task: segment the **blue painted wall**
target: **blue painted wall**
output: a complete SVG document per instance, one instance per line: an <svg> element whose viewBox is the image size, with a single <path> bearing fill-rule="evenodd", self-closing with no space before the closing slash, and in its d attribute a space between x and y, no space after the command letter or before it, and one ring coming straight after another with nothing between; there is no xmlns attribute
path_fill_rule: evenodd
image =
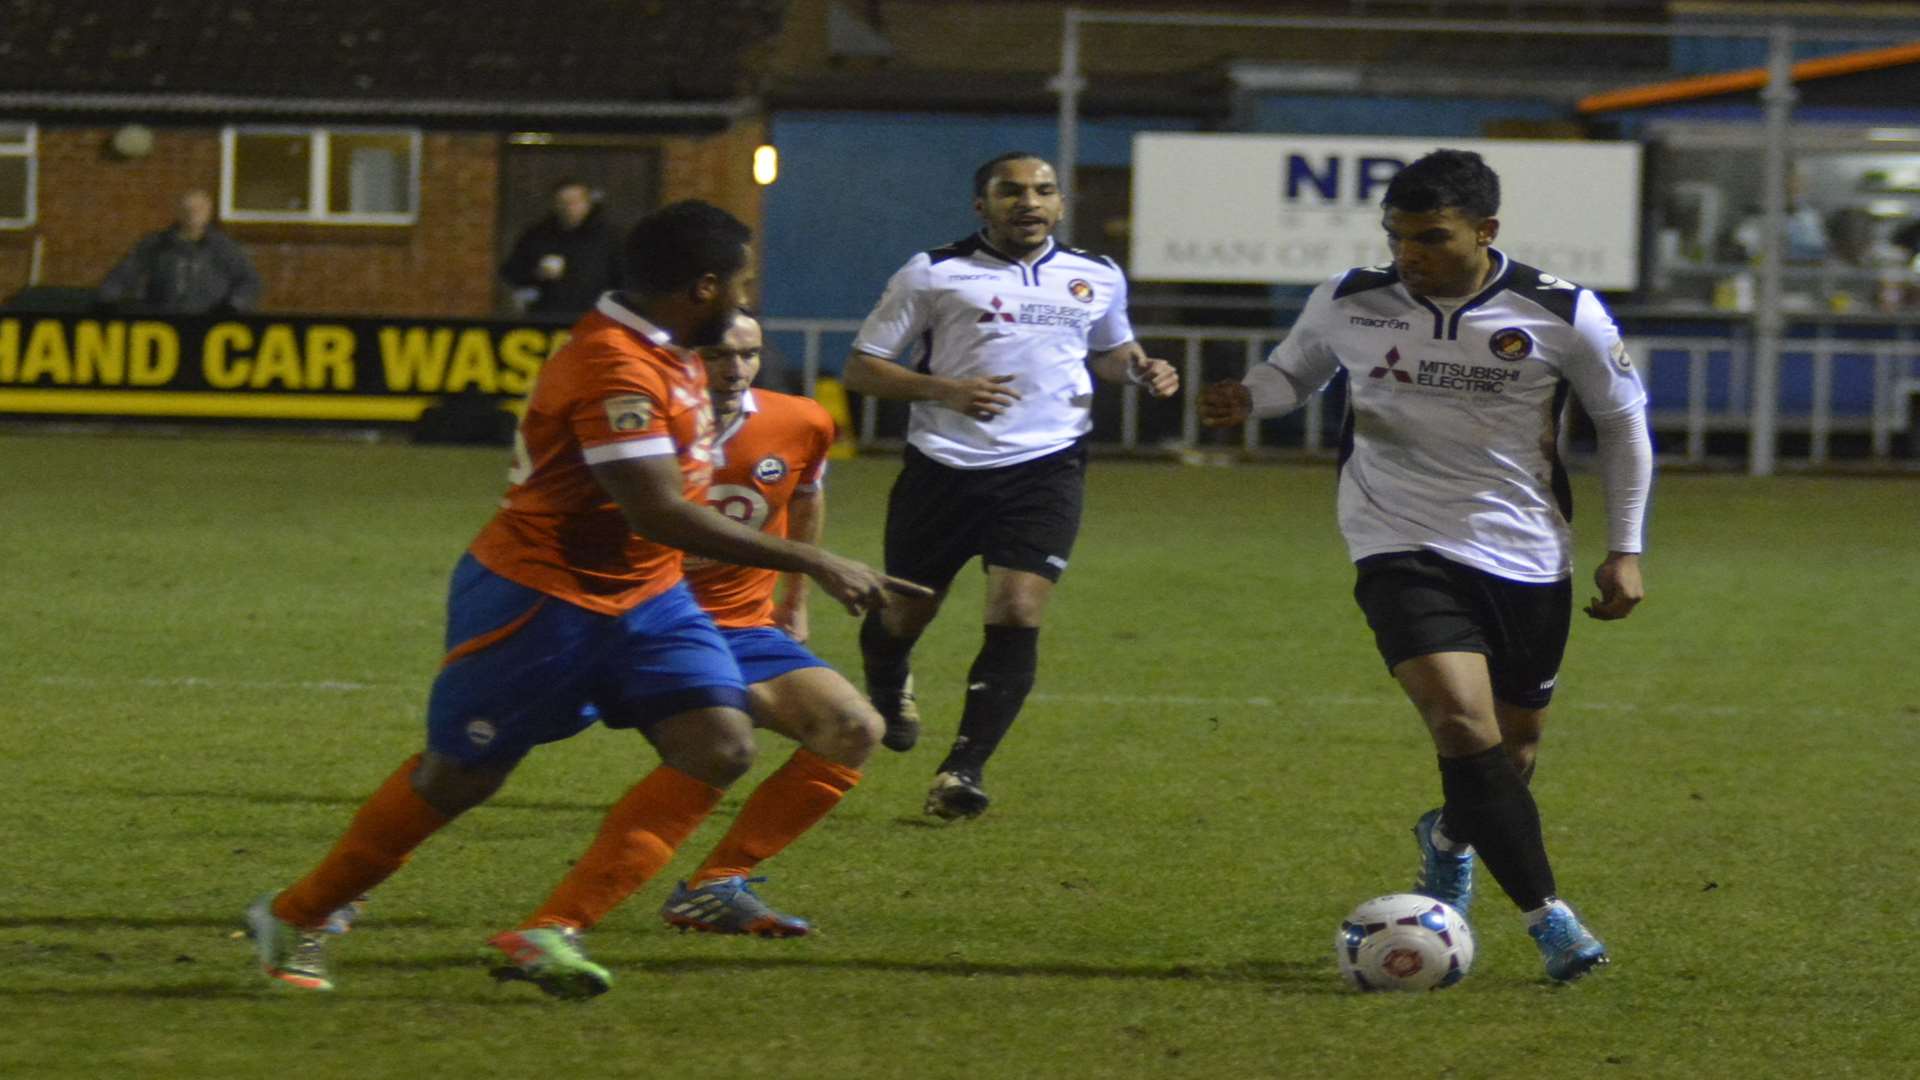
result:
<svg viewBox="0 0 1920 1080"><path fill-rule="evenodd" d="M770 138L780 151L779 181L767 190L764 205L764 309L772 316L861 318L871 309L890 275L914 253L960 238L979 226L971 210L971 177L977 165L1007 150L1027 150L1051 157L1057 149L1054 117L1037 115L909 114L854 112L791 112L773 116ZM1122 166L1130 163L1132 135L1138 131L1191 129L1189 122L1159 118L1083 120L1078 159L1082 165Z"/></svg>

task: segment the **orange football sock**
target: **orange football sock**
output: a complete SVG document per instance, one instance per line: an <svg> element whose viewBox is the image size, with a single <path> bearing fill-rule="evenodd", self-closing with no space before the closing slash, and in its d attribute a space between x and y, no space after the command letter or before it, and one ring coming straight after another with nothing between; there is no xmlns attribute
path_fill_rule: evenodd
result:
<svg viewBox="0 0 1920 1080"><path fill-rule="evenodd" d="M726 833L688 882L692 887L730 876L749 876L757 864L781 851L830 812L861 777L860 771L831 761L800 747L786 763L758 786Z"/></svg>
<svg viewBox="0 0 1920 1080"><path fill-rule="evenodd" d="M588 929L670 862L677 847L686 840L717 804L724 792L664 764L647 775L609 810L592 845L574 865L546 902L520 925L521 930L549 925Z"/></svg>
<svg viewBox="0 0 1920 1080"><path fill-rule="evenodd" d="M419 845L450 820L413 791L410 780L422 757L418 753L402 764L360 808L344 834L315 868L276 898L271 907L276 918L298 926L312 928L322 925L335 909L356 899L400 869Z"/></svg>

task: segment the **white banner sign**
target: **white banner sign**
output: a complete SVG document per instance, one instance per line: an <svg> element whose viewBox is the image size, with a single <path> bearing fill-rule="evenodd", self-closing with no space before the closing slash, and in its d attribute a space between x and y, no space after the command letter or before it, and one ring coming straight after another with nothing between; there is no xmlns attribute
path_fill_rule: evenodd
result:
<svg viewBox="0 0 1920 1080"><path fill-rule="evenodd" d="M1637 287L1642 147L1636 143L1552 142L1517 140L1312 137L1275 135L1143 134L1134 137L1131 278L1150 281L1316 284L1349 268L1388 262L1379 202L1389 181L1406 164L1441 146L1479 152L1501 177L1500 231L1494 245L1520 261L1586 286L1607 290Z"/></svg>

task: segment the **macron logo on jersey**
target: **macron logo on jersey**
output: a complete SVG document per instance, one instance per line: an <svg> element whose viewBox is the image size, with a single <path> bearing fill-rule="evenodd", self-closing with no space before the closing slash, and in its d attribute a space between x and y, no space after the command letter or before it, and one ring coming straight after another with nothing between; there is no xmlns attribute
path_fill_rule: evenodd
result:
<svg viewBox="0 0 1920 1080"><path fill-rule="evenodd" d="M1406 331L1411 329L1411 324L1405 320L1394 318L1376 318L1356 315L1349 318L1349 326L1400 331Z"/></svg>

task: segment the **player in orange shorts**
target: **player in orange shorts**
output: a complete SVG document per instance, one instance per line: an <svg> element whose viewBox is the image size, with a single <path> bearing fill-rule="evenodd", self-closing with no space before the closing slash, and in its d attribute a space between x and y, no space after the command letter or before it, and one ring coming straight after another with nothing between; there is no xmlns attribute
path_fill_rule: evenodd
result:
<svg viewBox="0 0 1920 1080"><path fill-rule="evenodd" d="M429 699L425 750L400 765L362 807L328 855L292 886L259 897L246 913L266 975L302 989L331 990L321 935L331 916L399 869L418 846L456 817L492 796L533 746L569 737L590 725L584 706L609 728L636 728L658 751L661 763L612 804L594 841L539 909L489 942L504 955L495 975L526 979L555 997L588 997L609 989L612 974L587 958L577 938L668 863L755 756L745 685L731 652L682 579L682 551L807 575L854 612L881 606L887 588L914 589L858 563L727 520L704 506L715 445L704 367L687 348L715 344L745 300L752 264L749 228L717 207L689 199L652 212L635 225L626 244L630 291L606 294L540 372L518 431L506 498L454 569L447 607L447 652Z"/></svg>
<svg viewBox="0 0 1920 1080"><path fill-rule="evenodd" d="M686 576L696 598L718 626L742 672L754 722L801 743L787 763L760 784L712 852L661 908L664 920L683 929L780 937L805 935L811 928L808 921L772 910L752 891L752 870L822 819L858 781L885 725L864 694L808 650L807 581L804 576L689 557ZM814 400L751 387L760 366L763 333L757 321L741 312L717 345L697 350L705 364L717 435L708 503L729 518L772 535L811 544L820 542L825 516L824 473L835 433L833 419Z"/></svg>

